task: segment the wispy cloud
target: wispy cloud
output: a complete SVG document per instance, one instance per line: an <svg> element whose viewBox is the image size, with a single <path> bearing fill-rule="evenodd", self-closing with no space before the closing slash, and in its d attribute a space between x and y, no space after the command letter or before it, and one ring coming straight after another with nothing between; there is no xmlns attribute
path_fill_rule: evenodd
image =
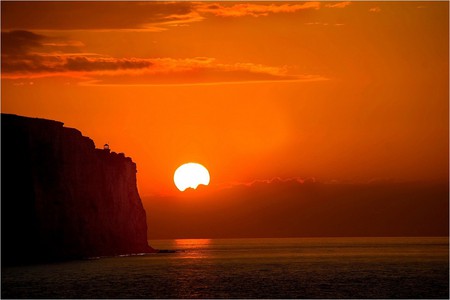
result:
<svg viewBox="0 0 450 300"><path fill-rule="evenodd" d="M351 4L351 2L349 1L343 1L345 2L340 2L332 4L327 4L326 7L331 8L344 8Z"/></svg>
<svg viewBox="0 0 450 300"><path fill-rule="evenodd" d="M197 22L199 22L205 19L205 18L195 11L193 11L188 13L182 14L174 14L163 17L160 21L153 23L144 24L144 27L161 26L175 26L186 25L190 23Z"/></svg>
<svg viewBox="0 0 450 300"><path fill-rule="evenodd" d="M247 3L228 5L230 4L204 3L198 3L194 8L197 12L203 13L212 14L216 16L227 17L237 17L250 16L254 17L267 16L270 14L279 13L291 13L303 10L312 9L320 9L320 2L307 2L300 4L261 4Z"/></svg>
<svg viewBox="0 0 450 300"><path fill-rule="evenodd" d="M344 24L342 23L335 23L319 22L307 22L309 23L305 23L305 25L310 25L327 26L344 26Z"/></svg>
<svg viewBox="0 0 450 300"><path fill-rule="evenodd" d="M125 73L106 74L91 81L84 83L86 84L103 85L107 84L112 85L161 85L170 84L175 85L208 84L250 82L285 81L306 81L325 80L322 76L304 75L290 75L286 67L276 67L250 63L242 63L226 64L218 62L213 58L198 57L196 58L175 59L173 58L160 58L150 59L151 66L147 68Z"/></svg>

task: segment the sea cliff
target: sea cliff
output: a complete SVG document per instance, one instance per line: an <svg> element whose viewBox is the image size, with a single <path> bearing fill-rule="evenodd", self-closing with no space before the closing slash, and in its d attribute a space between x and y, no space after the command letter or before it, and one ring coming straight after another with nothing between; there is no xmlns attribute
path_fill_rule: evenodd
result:
<svg viewBox="0 0 450 300"><path fill-rule="evenodd" d="M2 266L24 263L55 261L69 259L140 253L154 251L147 243L147 232L146 215L136 185L136 164L122 153L118 154L105 149L96 149L93 141L76 129L64 127L62 122L2 114L1 119L1 213Z"/></svg>

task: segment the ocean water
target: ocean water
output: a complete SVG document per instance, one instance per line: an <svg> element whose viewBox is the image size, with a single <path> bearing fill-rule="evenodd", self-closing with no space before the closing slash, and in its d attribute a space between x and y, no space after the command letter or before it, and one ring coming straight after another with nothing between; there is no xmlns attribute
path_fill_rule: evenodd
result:
<svg viewBox="0 0 450 300"><path fill-rule="evenodd" d="M218 298L428 298L449 298L449 238L289 238L284 239L217 239L171 240L149 241L152 246L159 249L174 249L177 253L163 253L137 256L115 257L41 265L2 268L1 298Z"/></svg>

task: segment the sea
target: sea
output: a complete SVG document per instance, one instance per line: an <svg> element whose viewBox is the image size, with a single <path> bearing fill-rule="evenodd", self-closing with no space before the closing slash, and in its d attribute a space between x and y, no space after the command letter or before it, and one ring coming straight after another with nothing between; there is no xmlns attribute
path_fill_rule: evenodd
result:
<svg viewBox="0 0 450 300"><path fill-rule="evenodd" d="M260 239L201 239L155 240L148 241L154 248L176 251L172 253L166 253L98 258L60 263L2 268L1 279L1 298L79 298L176 299L190 298L201 299L243 298L274 299L385 298L409 298L416 299L449 298L449 237L372 238L294 238Z"/></svg>

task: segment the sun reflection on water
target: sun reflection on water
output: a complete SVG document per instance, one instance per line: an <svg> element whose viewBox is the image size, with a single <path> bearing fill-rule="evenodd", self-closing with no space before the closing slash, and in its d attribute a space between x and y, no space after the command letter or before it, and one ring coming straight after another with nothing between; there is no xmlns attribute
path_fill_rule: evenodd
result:
<svg viewBox="0 0 450 300"><path fill-rule="evenodd" d="M211 239L175 239L175 242L177 246L191 248L198 248L198 247L203 245L207 246L207 245L211 244Z"/></svg>
<svg viewBox="0 0 450 300"><path fill-rule="evenodd" d="M184 252L184 257L195 258L204 258L208 256L208 251L211 245L212 241L211 239L178 239L174 240L176 249Z"/></svg>

